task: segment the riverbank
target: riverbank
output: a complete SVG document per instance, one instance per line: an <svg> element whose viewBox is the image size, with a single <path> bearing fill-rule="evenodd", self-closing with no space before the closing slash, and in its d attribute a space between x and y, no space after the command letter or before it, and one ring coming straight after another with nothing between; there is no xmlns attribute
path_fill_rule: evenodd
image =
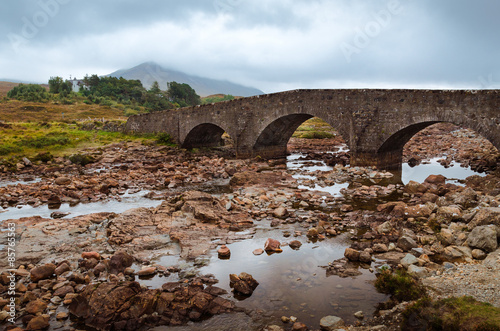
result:
<svg viewBox="0 0 500 331"><path fill-rule="evenodd" d="M191 329L221 330L221 322L229 329L319 329L323 318L332 315L343 318L350 330L397 329L407 302L375 309L375 302L385 301L388 297L376 292L371 284L380 267L406 270L424 283L434 298L466 294L500 308L497 275L500 180L492 164L485 163L491 174L471 177L459 184L451 184L442 176L427 176L425 181L401 183L394 174L362 168L351 168L344 163L348 152L339 140L335 142L339 154L334 162L330 153L321 153L321 145L326 151L328 138L315 145L312 140L292 140L291 151L300 148L306 159L297 167L283 161L234 160L226 149L191 152L168 146L126 142L80 151L81 155L92 157L93 162L83 166L61 158L26 166L13 173L4 171L0 191L0 203L7 211L29 205L35 212L31 217L7 219L2 224L15 224L16 240L15 284L16 326L33 330L50 325L50 329L83 329L85 325L96 328L105 325L119 330L184 325ZM94 212L92 203L125 200L126 195L139 193L155 207ZM483 159L498 158L489 148L472 148L471 137L461 131L447 140L455 146L471 146L469 151L475 151L473 164L481 164ZM439 155L416 148L423 141L418 140L407 148L410 158L428 159ZM1 285L3 311L8 312L10 278L3 272ZM89 206L88 212L78 215L58 213L58 206L65 205ZM36 208L51 205L54 215L36 216ZM345 183L338 194L323 192L320 188ZM5 245L0 255L2 270L9 268ZM462 161L466 154L462 150L449 154L453 160ZM7 312L0 315L4 327L9 325ZM315 160L326 160L318 169ZM256 284L241 272L250 273ZM438 134L425 139L438 139ZM311 293L302 298L298 293ZM9 244L5 236L1 244Z"/></svg>

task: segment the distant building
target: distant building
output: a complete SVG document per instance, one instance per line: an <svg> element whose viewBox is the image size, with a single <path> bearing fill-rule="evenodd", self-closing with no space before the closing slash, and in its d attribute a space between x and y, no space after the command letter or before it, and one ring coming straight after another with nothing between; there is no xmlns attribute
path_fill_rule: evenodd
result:
<svg viewBox="0 0 500 331"><path fill-rule="evenodd" d="M74 78L74 79L67 80L72 83L72 91L75 92L79 92L80 88L81 87L85 87L84 82L83 80L78 79Z"/></svg>

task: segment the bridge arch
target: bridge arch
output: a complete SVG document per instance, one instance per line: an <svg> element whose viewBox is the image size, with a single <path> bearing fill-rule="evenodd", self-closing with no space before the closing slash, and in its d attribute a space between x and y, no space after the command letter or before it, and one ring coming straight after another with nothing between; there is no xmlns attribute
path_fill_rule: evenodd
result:
<svg viewBox="0 0 500 331"><path fill-rule="evenodd" d="M185 138L182 144L182 147L187 149L205 147L214 147L221 146L223 141L222 136L225 131L219 126L215 124L209 123L204 123L198 125L191 129Z"/></svg>
<svg viewBox="0 0 500 331"><path fill-rule="evenodd" d="M280 116L261 128L259 135L257 137L253 146L253 154L266 158L270 158L285 157L287 152L287 144L291 137L301 124L310 119L316 117L323 119L321 115L319 116L306 113L297 113L288 115ZM342 134L344 130L340 128L332 126L331 124L326 121L325 122L333 127L344 137Z"/></svg>
<svg viewBox="0 0 500 331"><path fill-rule="evenodd" d="M401 168L403 159L403 150L408 141L418 133L428 127L438 123L450 123L465 128L471 129L485 138L489 141L500 151L497 140L498 133L491 135L489 130L485 130L480 126L474 124L476 123L464 123L464 121L457 121L436 120L432 121L425 121L414 123L402 128L387 138L377 150L377 157L383 164L381 167L388 169L394 169L398 170Z"/></svg>

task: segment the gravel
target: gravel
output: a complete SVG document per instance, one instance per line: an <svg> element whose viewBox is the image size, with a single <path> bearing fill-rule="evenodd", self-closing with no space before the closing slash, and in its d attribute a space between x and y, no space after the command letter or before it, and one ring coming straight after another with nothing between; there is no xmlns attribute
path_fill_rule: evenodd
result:
<svg viewBox="0 0 500 331"><path fill-rule="evenodd" d="M457 264L452 268L443 271L442 275L436 275L422 279L423 284L430 288L429 294L433 298L438 299L450 297L471 296L479 301L486 302L500 308L500 248L489 254L485 260L472 263Z"/></svg>

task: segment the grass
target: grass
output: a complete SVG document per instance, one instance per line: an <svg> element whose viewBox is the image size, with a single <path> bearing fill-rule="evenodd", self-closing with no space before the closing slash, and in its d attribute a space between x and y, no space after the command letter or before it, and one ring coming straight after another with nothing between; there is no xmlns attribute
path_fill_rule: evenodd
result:
<svg viewBox="0 0 500 331"><path fill-rule="evenodd" d="M474 298L465 296L467 297L452 298L444 299L432 302L429 298L422 298L414 304L407 308L403 314L404 319L402 326L402 330L414 330L418 329L435 330L452 330L457 331L480 330L487 331L500 330L500 309L489 304L476 301Z"/></svg>
<svg viewBox="0 0 500 331"><path fill-rule="evenodd" d="M320 139L333 138L337 135L337 131L329 125L329 124L318 118L311 118L303 123L294 133L292 137L298 138L311 139Z"/></svg>
<svg viewBox="0 0 500 331"><path fill-rule="evenodd" d="M84 148L101 146L116 142L137 140L141 142L145 140L161 143L171 143L170 138L164 135L132 135L119 132L91 131L82 130L77 123L51 122L52 123L38 122L33 122L29 123L10 123L0 128L0 156L6 161L10 158L10 163L25 156L31 159L37 159L37 156L44 153L49 153L54 156L64 156L77 153Z"/></svg>

